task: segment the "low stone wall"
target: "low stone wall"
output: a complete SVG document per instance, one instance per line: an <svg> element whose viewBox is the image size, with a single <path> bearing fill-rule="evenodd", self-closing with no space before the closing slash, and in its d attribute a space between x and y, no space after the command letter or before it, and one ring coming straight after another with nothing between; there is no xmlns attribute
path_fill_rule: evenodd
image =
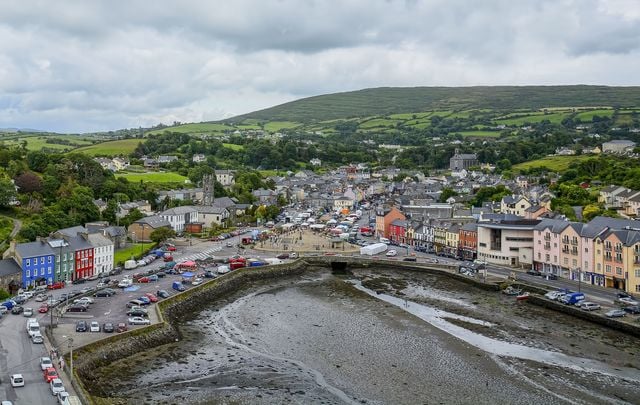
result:
<svg viewBox="0 0 640 405"><path fill-rule="evenodd" d="M601 325L629 334L633 336L640 337L640 324L636 325L620 321L616 319L608 318L599 313L595 312L584 311L572 305L568 305L539 296L531 295L527 301L528 303L540 306L560 312Z"/></svg>

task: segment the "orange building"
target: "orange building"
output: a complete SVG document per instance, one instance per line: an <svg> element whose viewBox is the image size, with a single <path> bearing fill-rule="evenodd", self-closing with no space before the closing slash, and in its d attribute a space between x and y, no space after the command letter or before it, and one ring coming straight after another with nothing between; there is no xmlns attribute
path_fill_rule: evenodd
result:
<svg viewBox="0 0 640 405"><path fill-rule="evenodd" d="M376 213L376 237L382 237L389 238L390 234L390 226L393 221L398 219L403 221L407 219L401 211L394 207L386 209L379 209Z"/></svg>
<svg viewBox="0 0 640 405"><path fill-rule="evenodd" d="M459 230L459 254L466 260L474 260L477 256L477 223L469 223L462 226Z"/></svg>

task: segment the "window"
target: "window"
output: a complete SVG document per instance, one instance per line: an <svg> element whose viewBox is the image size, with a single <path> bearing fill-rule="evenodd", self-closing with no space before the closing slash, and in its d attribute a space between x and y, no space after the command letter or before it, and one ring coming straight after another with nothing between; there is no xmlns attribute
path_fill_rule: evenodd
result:
<svg viewBox="0 0 640 405"><path fill-rule="evenodd" d="M26 271L26 277L29 278L30 276L30 271L28 268Z"/></svg>
<svg viewBox="0 0 640 405"><path fill-rule="evenodd" d="M589 267L588 265L588 261L585 261L583 267L585 271L588 271Z"/></svg>
<svg viewBox="0 0 640 405"><path fill-rule="evenodd" d="M585 253L588 253L588 248L585 247L584 249Z"/></svg>
<svg viewBox="0 0 640 405"><path fill-rule="evenodd" d="M599 262L597 265L597 271L601 271L601 265Z"/></svg>
<svg viewBox="0 0 640 405"><path fill-rule="evenodd" d="M539 251L537 254L538 260L542 259L541 258L541 254Z"/></svg>
<svg viewBox="0 0 640 405"><path fill-rule="evenodd" d="M50 256L48 256L48 260L47 260L50 265L52 262L52 257Z"/></svg>
<svg viewBox="0 0 640 405"><path fill-rule="evenodd" d="M622 268L620 267L616 267L616 274L618 275L622 275Z"/></svg>
<svg viewBox="0 0 640 405"><path fill-rule="evenodd" d="M640 292L640 284L639 284L635 286L635 290L636 292Z"/></svg>
<svg viewBox="0 0 640 405"><path fill-rule="evenodd" d="M551 255L547 254L545 256L545 261L548 262L550 261L550 256Z"/></svg>
<svg viewBox="0 0 640 405"><path fill-rule="evenodd" d="M30 263L30 259L26 259L26 266L30 266L31 264Z"/></svg>
<svg viewBox="0 0 640 405"><path fill-rule="evenodd" d="M610 265L606 265L605 268L605 272L607 273L611 273L611 267Z"/></svg>
<svg viewBox="0 0 640 405"><path fill-rule="evenodd" d="M564 265L568 265L568 258L564 258Z"/></svg>
<svg viewBox="0 0 640 405"><path fill-rule="evenodd" d="M635 269L635 277L640 278L640 269Z"/></svg>
<svg viewBox="0 0 640 405"><path fill-rule="evenodd" d="M52 272L52 268L50 265L47 270L47 272L50 276Z"/></svg>
<svg viewBox="0 0 640 405"><path fill-rule="evenodd" d="M40 264L44 264L44 257L40 257Z"/></svg>
<svg viewBox="0 0 640 405"><path fill-rule="evenodd" d="M572 265L573 267L577 267L577 260L575 259L572 260Z"/></svg>

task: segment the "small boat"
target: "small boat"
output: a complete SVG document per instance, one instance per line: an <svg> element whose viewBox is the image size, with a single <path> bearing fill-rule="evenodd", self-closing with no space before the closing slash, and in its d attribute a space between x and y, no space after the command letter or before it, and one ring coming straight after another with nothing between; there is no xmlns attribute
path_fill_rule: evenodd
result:
<svg viewBox="0 0 640 405"><path fill-rule="evenodd" d="M520 301L521 300L527 300L529 297L529 293L527 292L522 292L522 293L516 296L516 300Z"/></svg>

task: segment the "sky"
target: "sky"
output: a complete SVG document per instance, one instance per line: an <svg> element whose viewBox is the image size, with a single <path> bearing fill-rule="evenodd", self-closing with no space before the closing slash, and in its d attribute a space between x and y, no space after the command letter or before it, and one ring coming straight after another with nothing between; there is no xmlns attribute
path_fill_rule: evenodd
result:
<svg viewBox="0 0 640 405"><path fill-rule="evenodd" d="M637 85L640 68L640 0L323 0L145 1L25 0L0 2L0 128L28 128L62 132L92 132L166 124L217 120L310 96L375 87L396 86L548 85L569 84Z"/></svg>

